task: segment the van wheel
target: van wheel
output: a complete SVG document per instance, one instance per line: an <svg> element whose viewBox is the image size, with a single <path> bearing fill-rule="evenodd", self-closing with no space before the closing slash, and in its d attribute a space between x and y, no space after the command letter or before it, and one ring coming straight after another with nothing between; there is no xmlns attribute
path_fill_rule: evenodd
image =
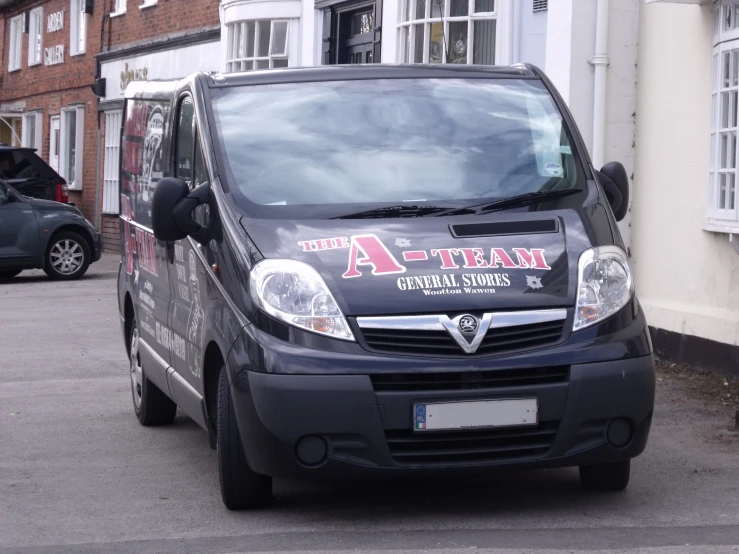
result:
<svg viewBox="0 0 739 554"><path fill-rule="evenodd" d="M58 280L71 280L80 278L85 274L90 264L91 258L90 248L86 240L78 234L73 232L62 232L52 238L50 245L47 251L44 270L50 278Z"/></svg>
<svg viewBox="0 0 739 554"><path fill-rule="evenodd" d="M13 278L19 274L20 274L22 270L4 270L0 271L0 279L9 279Z"/></svg>
<svg viewBox="0 0 739 554"><path fill-rule="evenodd" d="M229 388L227 373L225 367L220 370L218 389L217 414L217 453L221 493L223 502L229 510L253 509L267 506L272 500L272 478L253 472L248 466L237 424Z"/></svg>
<svg viewBox="0 0 739 554"><path fill-rule="evenodd" d="M177 405L144 375L140 353L141 345L136 319L131 323L130 340L130 374L133 400L135 413L140 423L145 426L155 426L171 424L175 417Z"/></svg>
<svg viewBox="0 0 739 554"><path fill-rule="evenodd" d="M581 485L584 490L595 491L622 491L628 486L630 475L630 460L626 460L619 462L586 466L580 466L579 470L580 474Z"/></svg>

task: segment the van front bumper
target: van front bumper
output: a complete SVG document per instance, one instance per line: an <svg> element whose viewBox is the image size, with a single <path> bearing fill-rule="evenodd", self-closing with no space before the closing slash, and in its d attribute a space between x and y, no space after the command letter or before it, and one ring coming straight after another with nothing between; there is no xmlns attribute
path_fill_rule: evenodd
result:
<svg viewBox="0 0 739 554"><path fill-rule="evenodd" d="M464 471L484 471L499 467L549 468L614 462L639 456L645 448L651 424L655 390L654 359L650 355L613 361L570 365L567 377L559 383L466 390L385 391L377 389L370 375L293 375L260 373L244 370L234 376L231 387L234 406L248 463L253 470L264 475L327 478L388 477L393 475ZM534 427L445 432L441 435L412 432L412 410L414 402L432 402L477 399L499 399L537 397L539 405L539 425ZM609 427L614 420L628 423L632 434L625 444L615 446L609 442Z"/></svg>

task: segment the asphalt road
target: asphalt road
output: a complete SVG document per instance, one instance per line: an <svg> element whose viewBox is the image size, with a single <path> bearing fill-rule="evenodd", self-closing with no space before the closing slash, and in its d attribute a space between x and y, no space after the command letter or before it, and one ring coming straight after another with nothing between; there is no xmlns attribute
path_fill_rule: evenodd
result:
<svg viewBox="0 0 739 554"><path fill-rule="evenodd" d="M583 494L575 469L497 474L480 480L323 485L276 481L276 501L270 510L247 513L231 513L221 505L215 455L208 447L206 435L187 418L179 416L171 428L143 429L134 417L116 303L116 257L105 257L81 282L51 283L40 272L27 272L10 282L0 283L0 553L19 552L188 552L407 551L466 552L473 548L491 552L685 552L739 552L739 434L731 430L731 411L689 394L680 382L665 378L659 382L656 413L648 450L633 463L631 486L622 494Z"/></svg>

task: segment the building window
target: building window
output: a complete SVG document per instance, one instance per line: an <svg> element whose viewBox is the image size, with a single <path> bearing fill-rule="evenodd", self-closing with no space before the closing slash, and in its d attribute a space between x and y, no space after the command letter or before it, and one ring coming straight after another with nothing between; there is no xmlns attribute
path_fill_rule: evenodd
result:
<svg viewBox="0 0 739 554"><path fill-rule="evenodd" d="M63 110L61 120L59 163L60 173L66 180L71 190L82 190L82 168L84 125L84 108L80 106Z"/></svg>
<svg viewBox="0 0 739 554"><path fill-rule="evenodd" d="M548 8L548 0L533 0L533 4L532 9L533 12L546 11Z"/></svg>
<svg viewBox="0 0 739 554"><path fill-rule="evenodd" d="M21 143L23 147L33 148L40 151L41 147L42 114L39 112L24 114L23 116L22 129L21 137L22 135Z"/></svg>
<svg viewBox="0 0 739 554"><path fill-rule="evenodd" d="M43 8L37 8L30 11L30 15L28 39L28 65L31 66L40 64L42 60L42 48L43 26Z"/></svg>
<svg viewBox="0 0 739 554"><path fill-rule="evenodd" d="M143 0L139 8L142 9L149 7L151 7L157 5L157 0Z"/></svg>
<svg viewBox="0 0 739 554"><path fill-rule="evenodd" d="M114 7L114 11L109 15L114 16L123 14L126 12L127 4L127 0L115 0Z"/></svg>
<svg viewBox="0 0 739 554"><path fill-rule="evenodd" d="M70 11L70 17L71 21L70 30L70 47L71 55L76 55L85 53L86 49L87 25L87 14L85 11L85 0L71 0Z"/></svg>
<svg viewBox="0 0 739 554"><path fill-rule="evenodd" d="M23 14L10 19L10 32L9 63L8 70L11 71L17 70L21 68L22 38L24 19Z"/></svg>
<svg viewBox="0 0 739 554"><path fill-rule="evenodd" d="M289 66L288 41L289 20L260 20L258 21L245 21L229 24L228 30L227 72L235 72L284 67Z"/></svg>
<svg viewBox="0 0 739 554"><path fill-rule="evenodd" d="M120 110L110 111L105 113L105 132L104 155L104 176L103 201L102 212L108 214L119 214L119 169L121 126L122 113Z"/></svg>
<svg viewBox="0 0 739 554"><path fill-rule="evenodd" d="M496 0L406 0L403 12L403 23L399 24L401 59L404 63L446 63L495 65L496 23Z"/></svg>

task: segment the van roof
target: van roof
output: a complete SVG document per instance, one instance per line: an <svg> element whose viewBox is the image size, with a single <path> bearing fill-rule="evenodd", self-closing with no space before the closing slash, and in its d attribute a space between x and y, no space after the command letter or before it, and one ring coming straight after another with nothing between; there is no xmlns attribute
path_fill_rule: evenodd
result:
<svg viewBox="0 0 739 554"><path fill-rule="evenodd" d="M161 93L175 89L184 80L189 80L199 75L206 77L210 88L271 84L343 80L387 79L462 78L512 78L541 79L540 70L531 64L517 64L509 66L491 66L439 64L368 64L366 65L338 65L272 69L233 73L209 73L199 72L180 80L133 81L128 86L125 93L126 97L133 97L143 93Z"/></svg>
<svg viewBox="0 0 739 554"><path fill-rule="evenodd" d="M221 87L315 81L416 78L539 78L538 69L530 64L519 64L508 66L487 66L440 64L369 64L365 65L338 65L277 69L224 74L208 74L209 85L214 88Z"/></svg>

